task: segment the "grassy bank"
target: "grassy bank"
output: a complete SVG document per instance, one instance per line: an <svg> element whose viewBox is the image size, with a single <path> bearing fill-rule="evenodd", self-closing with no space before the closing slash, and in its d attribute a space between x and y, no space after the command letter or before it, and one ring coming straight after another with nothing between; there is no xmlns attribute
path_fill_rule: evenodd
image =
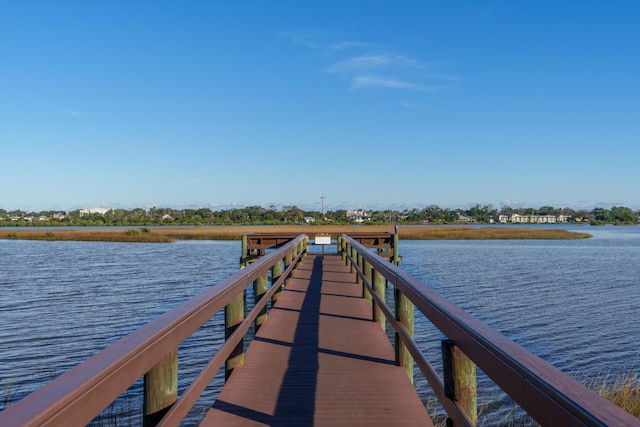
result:
<svg viewBox="0 0 640 427"><path fill-rule="evenodd" d="M640 419L640 375L634 364L629 370L620 375L615 375L608 373L600 375L592 379L583 381L588 387L634 416Z"/></svg>
<svg viewBox="0 0 640 427"><path fill-rule="evenodd" d="M361 226L223 226L180 228L134 228L126 229L116 228L94 229L38 229L0 230L0 239L35 240L100 241L125 242L172 242L178 240L236 240L249 233L279 233L306 234L313 236L318 233L329 233L333 234L359 232L393 232L393 226L383 225ZM563 229L503 227L431 226L399 226L399 239L414 240L495 240L518 239L571 239L590 238L591 234L572 232Z"/></svg>

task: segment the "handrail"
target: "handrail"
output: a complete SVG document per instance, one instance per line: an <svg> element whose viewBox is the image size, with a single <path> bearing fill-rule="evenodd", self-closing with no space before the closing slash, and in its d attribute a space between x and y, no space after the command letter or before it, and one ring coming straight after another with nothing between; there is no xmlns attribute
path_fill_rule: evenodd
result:
<svg viewBox="0 0 640 427"><path fill-rule="evenodd" d="M640 420L628 413L520 346L502 334L449 301L409 274L368 250L362 245L343 234L342 239L391 284L409 299L421 313L449 339L507 394L541 425L584 426L640 426ZM450 398L443 398L445 394L442 381L411 337L395 319L392 312L376 294L362 271L347 249L346 257L350 259L376 303L383 307L383 312L411 353L445 409L456 425L469 423Z"/></svg>
<svg viewBox="0 0 640 427"><path fill-rule="evenodd" d="M171 352L261 276L266 275L271 267L296 250L307 237L300 235L284 246L266 255L259 260L155 319L129 334L0 413L0 424L9 426L86 425L134 383ZM222 356L214 358L219 367L224 361L227 348L232 349L241 338L240 334L252 320L247 319L218 353ZM274 292L287 277L284 273L271 287ZM289 273L294 267L295 262L288 266ZM205 370L211 371L212 361ZM298 253L295 261L299 260L302 253ZM263 297L262 304L266 304L267 299ZM185 409L180 405L180 412Z"/></svg>
<svg viewBox="0 0 640 427"><path fill-rule="evenodd" d="M178 426L188 413L224 362L229 356L236 345L240 342L269 300L279 289L296 266L303 254L299 253L296 257L283 273L272 285L268 292L258 301L256 301L252 310L244 320L227 340L224 345L213 358L205 367L183 394L162 419L158 427Z"/></svg>

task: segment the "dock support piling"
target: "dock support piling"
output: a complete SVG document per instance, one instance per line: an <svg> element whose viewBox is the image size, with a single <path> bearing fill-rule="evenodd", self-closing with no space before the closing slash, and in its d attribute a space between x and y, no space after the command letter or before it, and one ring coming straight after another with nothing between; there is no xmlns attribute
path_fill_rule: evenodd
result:
<svg viewBox="0 0 640 427"><path fill-rule="evenodd" d="M396 226L396 231L394 235L393 236L393 257L392 261L394 265L399 266L400 264L399 243L399 236L397 231L397 227Z"/></svg>
<svg viewBox="0 0 640 427"><path fill-rule="evenodd" d="M340 253L342 261L344 262L346 257L344 245L344 242L342 236L338 236L337 239L337 244L338 252Z"/></svg>
<svg viewBox="0 0 640 427"><path fill-rule="evenodd" d="M236 298L225 307L225 339L228 339L235 330L244 320L245 298L245 291L242 291ZM243 339L241 339L237 346L236 346L227 360L225 366L225 380L229 378L235 367L242 366L244 362Z"/></svg>
<svg viewBox="0 0 640 427"><path fill-rule="evenodd" d="M373 267L366 260L362 259L363 272L365 277L365 281L369 283L373 288L373 283L372 279L373 275ZM362 286L363 290L363 295L372 307L372 316L375 321L375 315L376 305L373 300L372 296L367 287L366 287L363 282Z"/></svg>
<svg viewBox="0 0 640 427"><path fill-rule="evenodd" d="M472 425L477 426L478 419L477 414L476 372L476 365L450 340L442 340L442 346L443 368L444 377L445 395L449 398L456 401L458 405L467 417Z"/></svg>
<svg viewBox="0 0 640 427"><path fill-rule="evenodd" d="M148 372L144 376L143 426L146 427L156 426L171 407L176 402L178 394L178 349L176 348L170 352L162 359Z"/></svg>
<svg viewBox="0 0 640 427"><path fill-rule="evenodd" d="M255 304L257 304L268 290L268 275L264 274L256 279L257 280L253 283L254 291ZM257 332L262 324L266 321L267 315L267 306L265 305L256 318L255 323L255 331Z"/></svg>
<svg viewBox="0 0 640 427"><path fill-rule="evenodd" d="M350 263L350 273L353 274L356 272L356 266L355 266L357 258L357 253L356 249L352 246L350 246L350 251L352 260Z"/></svg>
<svg viewBox="0 0 640 427"><path fill-rule="evenodd" d="M287 269L292 263L293 258L293 254L294 253L290 252L286 254L284 260L284 264L283 271ZM289 277L285 278L285 287L289 280Z"/></svg>
<svg viewBox="0 0 640 427"><path fill-rule="evenodd" d="M396 318L404 327L412 339L414 336L414 304L403 294L396 287L394 291L395 306L396 312ZM413 367L414 361L408 349L404 344L396 332L395 337L396 364L403 367L413 385Z"/></svg>
<svg viewBox="0 0 640 427"><path fill-rule="evenodd" d="M271 285L272 287L283 273L283 263L281 259L280 261L276 262L271 269ZM275 292L272 297L272 306L281 295L281 289Z"/></svg>
<svg viewBox="0 0 640 427"><path fill-rule="evenodd" d="M386 282L384 277L378 271L374 270L373 273L373 287L375 292L382 301L385 301L385 286ZM383 331L385 330L386 326L386 319L380 307L375 303L373 316L375 321L380 324Z"/></svg>
<svg viewBox="0 0 640 427"><path fill-rule="evenodd" d="M248 258L248 248L247 250L248 244L248 239L246 235L243 235L242 238L241 248L240 267L241 269L246 267L248 264L247 260Z"/></svg>

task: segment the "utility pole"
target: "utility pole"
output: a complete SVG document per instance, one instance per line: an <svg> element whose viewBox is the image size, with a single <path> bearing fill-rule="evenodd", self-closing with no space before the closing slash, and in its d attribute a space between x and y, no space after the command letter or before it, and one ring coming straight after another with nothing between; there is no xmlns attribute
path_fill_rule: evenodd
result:
<svg viewBox="0 0 640 427"><path fill-rule="evenodd" d="M321 203L322 209L322 219L324 220L325 215L324 214L324 201L325 197L323 193L321 196L321 200L322 204Z"/></svg>

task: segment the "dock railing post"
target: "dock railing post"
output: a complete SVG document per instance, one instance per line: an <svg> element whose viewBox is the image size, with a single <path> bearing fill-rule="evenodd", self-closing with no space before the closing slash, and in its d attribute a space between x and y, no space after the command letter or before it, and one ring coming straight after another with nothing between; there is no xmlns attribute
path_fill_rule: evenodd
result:
<svg viewBox="0 0 640 427"><path fill-rule="evenodd" d="M350 273L353 274L356 272L357 258L357 254L356 249L352 246L350 246L351 261L350 264Z"/></svg>
<svg viewBox="0 0 640 427"><path fill-rule="evenodd" d="M373 283L372 279L373 275L373 267L367 261L362 258L363 271L365 278L366 282L368 282L373 288ZM372 307L372 316L375 321L376 319L376 308L377 304L374 301L371 294L368 289L363 282L362 287L363 291L363 295Z"/></svg>
<svg viewBox="0 0 640 427"><path fill-rule="evenodd" d="M236 298L225 307L225 340L229 338L235 330L244 320L245 298L246 293L243 289ZM235 367L242 366L244 362L243 343L244 340L242 338L230 355L225 364L225 380L229 378Z"/></svg>
<svg viewBox="0 0 640 427"><path fill-rule="evenodd" d="M255 304L257 305L261 299L268 290L268 273L260 276L255 280L253 284ZM255 332L257 332L262 324L266 321L267 315L267 306L265 305L256 318L255 323Z"/></svg>
<svg viewBox="0 0 640 427"><path fill-rule="evenodd" d="M247 263L248 254L247 256L248 239L246 235L243 235L242 238L241 248L240 267L241 269L247 266L248 262Z"/></svg>
<svg viewBox="0 0 640 427"><path fill-rule="evenodd" d="M299 242L298 246L297 247L296 256L300 255L305 256L307 251L307 241L308 237L305 236L305 238ZM294 268L293 272L296 272L299 265L299 262Z"/></svg>
<svg viewBox="0 0 640 427"><path fill-rule="evenodd" d="M414 336L414 305L410 300L395 287L394 288L395 310L396 318L404 327L412 339ZM395 334L395 348L396 362L398 365L403 367L413 385L413 367L414 361L407 347L405 346L397 332Z"/></svg>
<svg viewBox="0 0 640 427"><path fill-rule="evenodd" d="M476 370L476 366L451 340L442 340L443 371L444 377L445 395L449 398L456 401L461 410L465 414L472 425L477 426L478 417L477 409Z"/></svg>
<svg viewBox="0 0 640 427"><path fill-rule="evenodd" d="M392 260L394 265L399 266L400 264L399 243L399 236L397 230L397 225L396 227L396 231L394 235L393 236L393 260Z"/></svg>
<svg viewBox="0 0 640 427"><path fill-rule="evenodd" d="M384 303L385 300L385 287L386 281L383 275L376 270L373 270L373 287L375 292L378 296ZM385 330L386 326L386 319L381 308L376 304L375 304L373 313L374 317L374 321L380 324L383 331Z"/></svg>
<svg viewBox="0 0 640 427"><path fill-rule="evenodd" d="M283 269L286 270L292 263L292 261L294 257L293 252L288 252L285 256L284 261L284 265ZM285 280L285 287L288 282L289 280L288 276Z"/></svg>
<svg viewBox="0 0 640 427"><path fill-rule="evenodd" d="M282 260L277 261L271 268L271 286L273 286L281 275L282 275L284 270L283 268L283 264ZM281 294L281 289L275 292L272 297L272 306L277 300Z"/></svg>
<svg viewBox="0 0 640 427"><path fill-rule="evenodd" d="M178 349L176 348L170 352L162 359L148 372L144 376L143 425L145 427L156 426L171 407L177 400L178 392Z"/></svg>

